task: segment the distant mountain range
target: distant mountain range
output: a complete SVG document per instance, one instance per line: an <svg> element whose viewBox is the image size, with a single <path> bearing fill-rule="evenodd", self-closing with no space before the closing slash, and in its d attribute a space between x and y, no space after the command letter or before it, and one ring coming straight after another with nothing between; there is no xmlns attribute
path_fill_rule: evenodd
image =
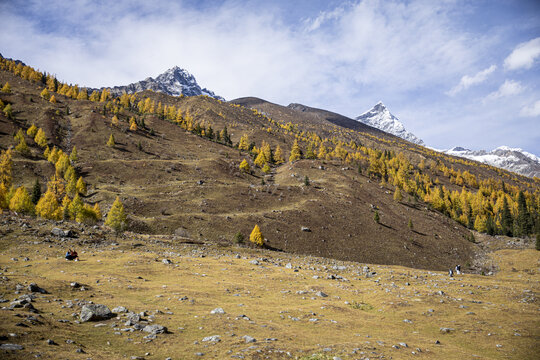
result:
<svg viewBox="0 0 540 360"><path fill-rule="evenodd" d="M390 112L382 102L378 102L373 108L366 112L355 118L355 120L376 128L399 137L416 144L424 146L424 142L413 134L407 131L402 123L392 114Z"/></svg>
<svg viewBox="0 0 540 360"><path fill-rule="evenodd" d="M518 173L519 174L531 177L540 177L540 158L535 155L518 148L511 148L506 146L502 146L490 151L482 150L474 151L460 147L455 147L449 150L436 150L447 154L465 158ZM402 123L393 115L390 112L382 102L378 102L374 107L356 118L356 120L419 145L425 146L423 141L413 134L407 131Z"/></svg>
<svg viewBox="0 0 540 360"><path fill-rule="evenodd" d="M118 96L125 92L126 93L130 94L146 90L152 90L156 92L161 92L173 96L178 96L182 95L187 96L191 96L206 95L218 99L223 100L225 99L217 95L212 91L205 88L201 88L198 84L194 76L184 69L176 66L161 74L155 78L149 77L144 80L124 86L117 86L110 88L112 94Z"/></svg>
<svg viewBox="0 0 540 360"><path fill-rule="evenodd" d="M533 177L535 176L540 178L540 158L535 155L518 148L511 148L506 146L502 146L490 151L482 150L475 151L459 147L455 147L449 150L444 150L443 152L450 155L457 156L484 163L518 173L526 176Z"/></svg>

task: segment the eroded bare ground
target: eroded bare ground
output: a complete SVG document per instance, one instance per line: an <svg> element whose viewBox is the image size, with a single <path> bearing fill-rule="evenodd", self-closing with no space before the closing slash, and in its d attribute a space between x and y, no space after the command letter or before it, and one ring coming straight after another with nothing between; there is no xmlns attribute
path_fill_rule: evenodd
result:
<svg viewBox="0 0 540 360"><path fill-rule="evenodd" d="M237 358L254 359L402 359L413 358L436 359L535 359L539 351L539 252L523 241L516 250L506 239L476 237L486 251L485 274L491 265L496 271L491 275L466 274L449 278L446 272L338 261L228 245L206 244L186 244L184 238L130 234L118 237L100 228L76 228L76 238L51 235L53 226L65 230L74 225L24 219L4 214L1 218L0 263L0 292L3 303L0 312L1 357L7 359L50 358L89 359L190 359L194 358L211 359ZM111 318L85 322L80 319L83 306L91 303L104 305L115 313ZM80 262L65 261L63 255L68 248L75 248L82 258Z"/></svg>

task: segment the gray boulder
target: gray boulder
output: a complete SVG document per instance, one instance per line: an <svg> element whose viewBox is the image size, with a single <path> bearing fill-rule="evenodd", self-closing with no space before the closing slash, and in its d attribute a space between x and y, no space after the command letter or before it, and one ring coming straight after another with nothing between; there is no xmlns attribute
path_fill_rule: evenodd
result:
<svg viewBox="0 0 540 360"><path fill-rule="evenodd" d="M107 306L99 304L89 304L83 306L81 310L80 317L81 322L91 321L96 321L108 319L114 316L114 315Z"/></svg>
<svg viewBox="0 0 540 360"><path fill-rule="evenodd" d="M159 334L167 332L167 328L163 326L155 324L156 325L146 325L142 330L142 331L147 332L151 334Z"/></svg>

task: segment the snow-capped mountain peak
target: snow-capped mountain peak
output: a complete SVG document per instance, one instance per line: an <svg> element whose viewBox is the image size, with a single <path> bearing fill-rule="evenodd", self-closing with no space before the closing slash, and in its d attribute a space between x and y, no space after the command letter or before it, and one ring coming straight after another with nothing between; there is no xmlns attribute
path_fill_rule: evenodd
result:
<svg viewBox="0 0 540 360"><path fill-rule="evenodd" d="M540 177L540 158L535 155L518 148L513 148L506 146L501 146L491 151L481 150L474 151L460 147L455 147L449 150L443 151L444 153L465 158L508 170L530 177Z"/></svg>
<svg viewBox="0 0 540 360"><path fill-rule="evenodd" d="M407 131L404 126L387 108L380 100L373 108L354 119L388 133L392 134L419 145L424 145L424 142L413 134Z"/></svg>
<svg viewBox="0 0 540 360"><path fill-rule="evenodd" d="M187 96L192 96L205 95L222 100L225 100L213 92L205 88L201 88L198 84L194 76L188 72L188 71L177 66L174 66L155 78L149 77L144 80L124 86L116 86L110 89L112 94L116 95L120 95L124 92L129 94L147 90L152 90L158 92L162 92L169 95L176 96L184 95Z"/></svg>

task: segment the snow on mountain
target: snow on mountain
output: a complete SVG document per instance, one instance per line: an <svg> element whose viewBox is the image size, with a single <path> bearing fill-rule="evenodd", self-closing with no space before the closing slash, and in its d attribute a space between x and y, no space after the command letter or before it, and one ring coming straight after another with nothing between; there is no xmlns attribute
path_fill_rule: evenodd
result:
<svg viewBox="0 0 540 360"><path fill-rule="evenodd" d="M116 86L110 89L112 94L118 96L125 92L129 94L147 90L151 90L174 96L181 96L179 95L191 96L206 95L217 99L224 100L224 99L213 92L205 88L201 88L196 81L194 76L187 71L176 66L161 74L155 78L149 77L144 80L124 86Z"/></svg>
<svg viewBox="0 0 540 360"><path fill-rule="evenodd" d="M378 102L372 109L354 119L363 123L399 137L416 144L424 146L424 142L413 134L407 131L402 123L393 115L389 111L382 102Z"/></svg>
<svg viewBox="0 0 540 360"><path fill-rule="evenodd" d="M490 151L482 150L474 151L460 147L455 147L449 150L442 151L445 153L451 155L465 158L508 170L523 175L531 177L540 177L540 158L535 155L518 148L511 148L506 146L502 146Z"/></svg>

